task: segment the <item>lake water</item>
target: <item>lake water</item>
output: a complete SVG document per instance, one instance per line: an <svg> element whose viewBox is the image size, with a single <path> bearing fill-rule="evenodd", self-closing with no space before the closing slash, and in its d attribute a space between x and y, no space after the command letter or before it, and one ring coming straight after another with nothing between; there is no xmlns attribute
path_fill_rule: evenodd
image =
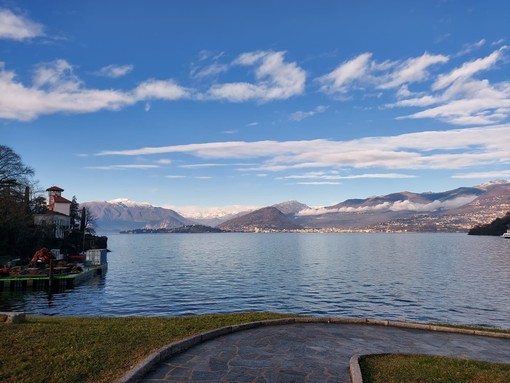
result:
<svg viewBox="0 0 510 383"><path fill-rule="evenodd" d="M109 316L167 316L248 311L268 311L326 316L359 317L427 322L432 321L510 328L510 241L495 237L468 236L463 234L228 234L150 234L109 236L109 269L106 275L74 289L55 294L50 298L43 292L19 294L3 293L0 297L0 311L21 310L28 313L52 315Z"/></svg>

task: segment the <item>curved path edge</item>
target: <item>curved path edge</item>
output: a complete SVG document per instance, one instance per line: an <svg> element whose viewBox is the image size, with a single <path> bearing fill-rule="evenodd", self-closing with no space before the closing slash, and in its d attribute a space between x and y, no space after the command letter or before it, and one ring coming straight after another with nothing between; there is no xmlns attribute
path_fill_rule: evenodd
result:
<svg viewBox="0 0 510 383"><path fill-rule="evenodd" d="M489 337L510 339L510 334L497 332L441 326L427 324L360 318L320 317L291 317L291 318L257 321L237 325L227 326L192 336L169 344L152 353L132 368L117 381L117 383L135 383L151 370L156 364L184 351L203 342L225 335L241 331L264 326L274 326L301 323L320 323L374 325L386 326L452 333L473 335ZM349 365L351 379L352 383L362 383L361 373L358 361L360 356L355 354L351 359Z"/></svg>

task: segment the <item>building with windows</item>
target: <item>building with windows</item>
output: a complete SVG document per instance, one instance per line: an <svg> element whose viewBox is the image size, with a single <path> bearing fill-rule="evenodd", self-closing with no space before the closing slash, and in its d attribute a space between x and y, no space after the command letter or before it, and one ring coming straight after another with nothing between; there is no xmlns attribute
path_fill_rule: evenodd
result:
<svg viewBox="0 0 510 383"><path fill-rule="evenodd" d="M45 190L48 192L48 211L42 214L38 214L34 215L34 224L42 226L50 226L54 227L55 238L60 239L64 238L66 231L69 230L71 222L70 211L71 201L70 201L62 196L63 189L57 186L53 186Z"/></svg>

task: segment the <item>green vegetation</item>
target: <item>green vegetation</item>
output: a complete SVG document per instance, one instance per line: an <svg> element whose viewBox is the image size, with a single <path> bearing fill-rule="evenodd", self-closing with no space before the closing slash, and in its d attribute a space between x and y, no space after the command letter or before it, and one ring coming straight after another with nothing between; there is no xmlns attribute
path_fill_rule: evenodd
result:
<svg viewBox="0 0 510 383"><path fill-rule="evenodd" d="M32 178L34 174L34 170L24 164L20 156L7 146L0 145L0 258L4 259L10 256L14 257L21 256L25 253L31 250L30 247L36 241L39 236L35 231L33 225L32 213L45 208L45 202L31 195L30 191L33 184Z"/></svg>
<svg viewBox="0 0 510 383"><path fill-rule="evenodd" d="M0 325L0 381L8 383L59 382L71 383L76 382L113 382L151 353L168 344L187 337L222 327L255 321L291 317L295 315L268 313L238 313L180 317L47 317L29 316L22 324ZM510 382L510 365L486 363L429 356L384 355L361 358L360 363L365 383L427 382L444 383L450 382L461 383Z"/></svg>
<svg viewBox="0 0 510 383"><path fill-rule="evenodd" d="M55 224L49 223L35 225L34 217L39 214L44 214L48 212L46 200L34 179L34 170L23 163L22 158L8 146L0 145L0 267L12 259L20 258L22 264L27 264L36 251L44 247L51 249L58 248L65 254L75 254L83 249L83 230L85 230L86 247L90 247L89 243L93 241L106 245L106 237L100 238L92 236L93 232L92 225L93 218L82 209L81 213L75 196L73 198L70 208L71 225L66 231L64 238L60 239L55 238ZM81 230L75 229L81 221Z"/></svg>
<svg viewBox="0 0 510 383"><path fill-rule="evenodd" d="M260 320L289 317L289 315L266 313L241 313L239 314L211 315L184 317L126 317L118 318L28 317L24 324L0 325L0 381L6 383L63 382L67 383L78 382L111 382L118 378L152 352L167 344L199 333L226 326Z"/></svg>
<svg viewBox="0 0 510 383"><path fill-rule="evenodd" d="M466 360L434 356L416 355L377 355L360 358L360 365L364 383L469 383L510 383L510 365Z"/></svg>
<svg viewBox="0 0 510 383"><path fill-rule="evenodd" d="M478 225L470 229L468 233L470 235L485 235L500 236L507 231L507 228L510 228L510 212L507 212L506 215L501 218L497 218L488 224L482 225Z"/></svg>

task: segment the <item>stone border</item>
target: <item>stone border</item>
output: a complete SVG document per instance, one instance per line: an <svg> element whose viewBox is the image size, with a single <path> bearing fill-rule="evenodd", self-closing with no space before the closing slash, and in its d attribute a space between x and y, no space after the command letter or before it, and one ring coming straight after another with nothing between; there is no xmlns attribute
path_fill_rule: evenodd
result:
<svg viewBox="0 0 510 383"><path fill-rule="evenodd" d="M16 324L21 322L25 320L26 316L24 312L0 312L0 323L9 324Z"/></svg>
<svg viewBox="0 0 510 383"><path fill-rule="evenodd" d="M350 358L349 363L349 371L350 379L351 383L363 383L363 380L361 370L359 363L359 359L361 358L361 355L355 355Z"/></svg>
<svg viewBox="0 0 510 383"><path fill-rule="evenodd" d="M152 353L143 360L133 367L116 382L119 383L135 383L151 370L155 365L169 358L203 342L225 335L241 331L267 326L285 325L299 323L320 323L343 324L360 324L386 326L413 329L461 334L510 339L510 333L502 333L442 326L430 325L417 323L358 318L320 317L293 317L288 318L250 322L248 323L224 327L192 336L165 346ZM351 379L352 383L363 383L360 369L358 361L361 356L355 355L350 359L349 366Z"/></svg>

